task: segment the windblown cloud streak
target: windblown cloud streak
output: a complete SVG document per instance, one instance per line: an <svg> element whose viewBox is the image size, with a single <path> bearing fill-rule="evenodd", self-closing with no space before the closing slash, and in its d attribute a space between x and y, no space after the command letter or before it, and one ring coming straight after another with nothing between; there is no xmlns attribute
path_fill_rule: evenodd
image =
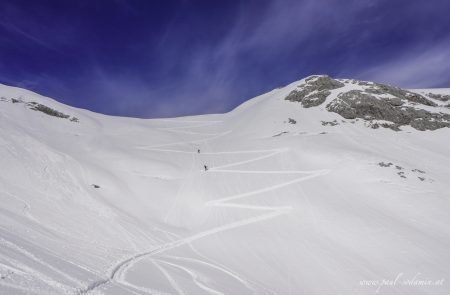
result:
<svg viewBox="0 0 450 295"><path fill-rule="evenodd" d="M355 76L363 79L372 80L396 85L404 87L414 88L439 87L446 86L450 88L450 40L436 45L431 44L424 45L409 52L399 54L393 58L375 67L363 71Z"/></svg>

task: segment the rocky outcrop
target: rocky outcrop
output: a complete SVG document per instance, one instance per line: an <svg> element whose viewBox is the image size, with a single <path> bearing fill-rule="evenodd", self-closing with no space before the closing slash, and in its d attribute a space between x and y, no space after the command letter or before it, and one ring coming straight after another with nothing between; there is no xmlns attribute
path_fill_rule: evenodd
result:
<svg viewBox="0 0 450 295"><path fill-rule="evenodd" d="M51 108L47 106L33 101L29 102L24 101L22 98L11 98L9 99L4 97L0 97L0 101L7 102L9 102L13 104L23 104L28 108L31 110L40 112L49 116L65 119L69 119L72 122L79 123L79 119L75 117L72 117L57 110Z"/></svg>
<svg viewBox="0 0 450 295"><path fill-rule="evenodd" d="M445 102L449 101L450 99L450 95L446 95L438 94L428 93L427 96L431 98Z"/></svg>
<svg viewBox="0 0 450 295"><path fill-rule="evenodd" d="M340 88L345 86L345 84L331 78L327 76L311 76L305 80L305 83L300 85L288 95L285 99L294 102L300 102L304 108L314 107L320 105L325 102L326 98L331 94L330 90Z"/></svg>
<svg viewBox="0 0 450 295"><path fill-rule="evenodd" d="M423 96L422 95L393 86L375 83L373 85L365 89L365 92L381 95L386 94L391 95L400 99L406 100L413 103L421 104L429 106L437 106L436 104Z"/></svg>
<svg viewBox="0 0 450 295"><path fill-rule="evenodd" d="M446 106L439 102L445 102L450 100L450 95L436 94L431 93L424 95L397 87L378 83L348 79L335 80L327 76L311 76L306 79L284 98L292 102L298 102L305 108L316 107L326 102L332 92L334 99L327 104L326 110L336 113L347 119L359 118L365 120L365 126L375 129L382 127L400 131L400 127L408 125L418 130L434 130L450 126L450 115L446 109L450 105ZM350 86L343 89L344 86Z"/></svg>
<svg viewBox="0 0 450 295"><path fill-rule="evenodd" d="M367 120L380 120L392 122L396 128L403 125L409 125L418 130L434 130L445 127L450 127L450 115L443 113L435 113L422 109L418 109L411 106L404 106L402 100L398 98L380 98L360 90L353 90L339 94L337 98L330 102L327 106L328 111L337 113L347 119L361 118ZM405 95L412 97L408 94Z"/></svg>
<svg viewBox="0 0 450 295"><path fill-rule="evenodd" d="M36 102L32 102L27 105L29 105L31 110L39 111L46 114L50 116L59 117L57 118L62 118L66 119L70 117L70 116L51 108L46 106L42 104L34 103Z"/></svg>

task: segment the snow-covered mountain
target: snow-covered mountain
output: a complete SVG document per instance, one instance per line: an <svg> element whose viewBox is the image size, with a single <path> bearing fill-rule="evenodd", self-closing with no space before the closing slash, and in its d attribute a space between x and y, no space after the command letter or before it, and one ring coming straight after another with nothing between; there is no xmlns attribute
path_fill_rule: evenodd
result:
<svg viewBox="0 0 450 295"><path fill-rule="evenodd" d="M67 106L26 90L0 85L0 294L375 294L450 294L450 181L450 89L407 90L369 82L333 79L326 76L312 76L250 100L229 113L169 119L138 119L106 116Z"/></svg>

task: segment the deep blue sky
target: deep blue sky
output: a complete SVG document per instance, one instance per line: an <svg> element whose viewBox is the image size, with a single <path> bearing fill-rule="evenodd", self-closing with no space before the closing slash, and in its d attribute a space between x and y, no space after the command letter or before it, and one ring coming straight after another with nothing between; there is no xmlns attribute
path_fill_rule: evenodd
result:
<svg viewBox="0 0 450 295"><path fill-rule="evenodd" d="M249 98L309 75L322 73L337 77L359 78L380 81L407 87L450 87L450 0L244 0L240 1L190 0L85 0L70 1L60 0L0 0L0 83L27 88L56 99L67 104L109 114L142 117L164 117L227 111Z"/></svg>

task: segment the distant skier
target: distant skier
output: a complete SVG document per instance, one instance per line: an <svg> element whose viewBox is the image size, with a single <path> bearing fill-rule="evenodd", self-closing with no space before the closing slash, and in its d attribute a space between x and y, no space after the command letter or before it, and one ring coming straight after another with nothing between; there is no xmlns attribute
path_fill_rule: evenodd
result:
<svg viewBox="0 0 450 295"><path fill-rule="evenodd" d="M209 166L205 165L204 166L205 171L208 171L208 167Z"/></svg>
<svg viewBox="0 0 450 295"><path fill-rule="evenodd" d="M200 155L200 149L199 149L197 151Z"/></svg>

